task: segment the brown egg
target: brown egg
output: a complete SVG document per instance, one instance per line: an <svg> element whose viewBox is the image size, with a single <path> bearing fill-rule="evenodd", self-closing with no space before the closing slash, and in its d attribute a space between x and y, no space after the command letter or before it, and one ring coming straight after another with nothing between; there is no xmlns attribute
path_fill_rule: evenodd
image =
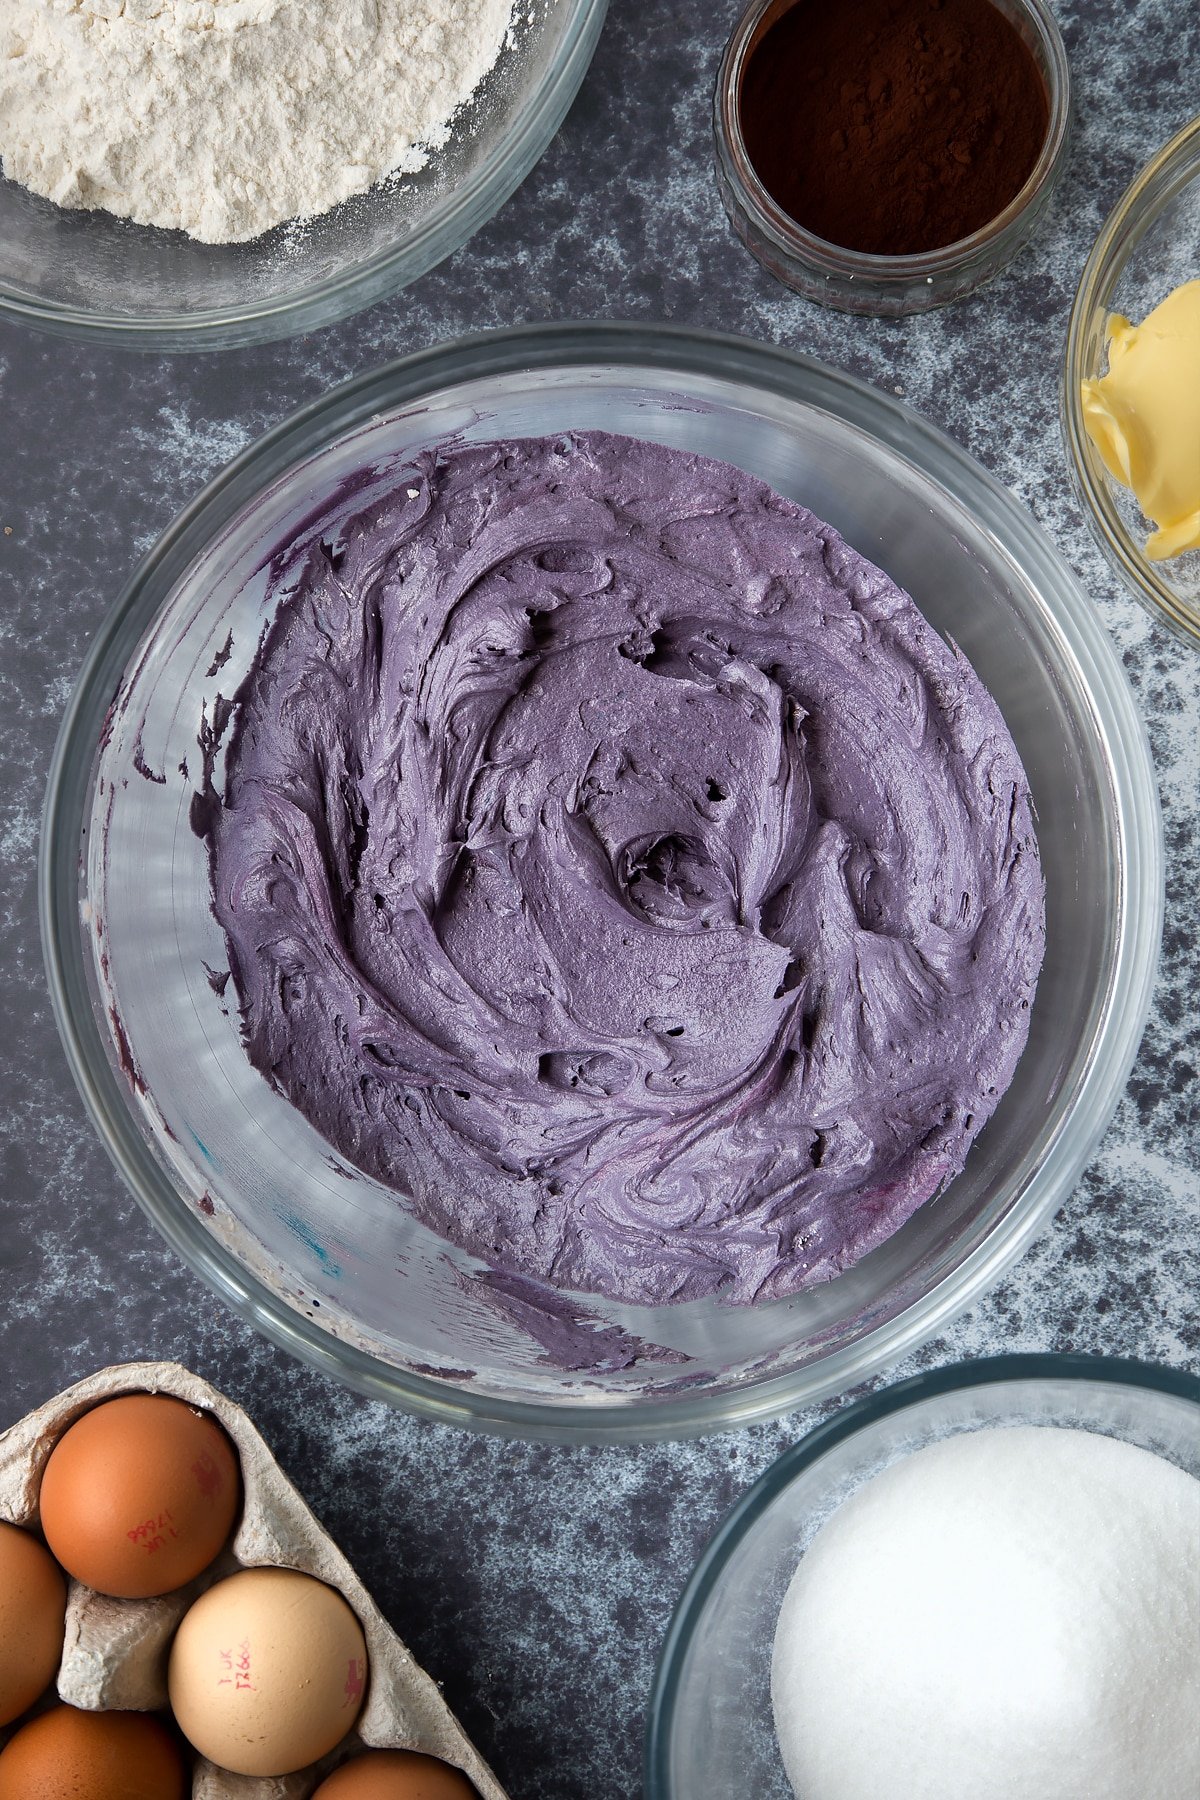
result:
<svg viewBox="0 0 1200 1800"><path fill-rule="evenodd" d="M211 1417L168 1395L132 1394L104 1403L83 1416L60 1438L45 1467L40 1496L41 1523L52 1552L73 1577L102 1593L127 1599L162 1595L189 1582L206 1568L227 1542L240 1506L241 1484L237 1455L222 1428Z"/></svg>
<svg viewBox="0 0 1200 1800"><path fill-rule="evenodd" d="M459 1770L434 1757L407 1750L375 1750L366 1752L341 1766L317 1788L311 1800L478 1800L476 1789Z"/></svg>
<svg viewBox="0 0 1200 1800"><path fill-rule="evenodd" d="M44 1546L28 1532L0 1521L0 1726L8 1724L33 1704L55 1678L63 1651L66 1579Z"/></svg>
<svg viewBox="0 0 1200 1800"><path fill-rule="evenodd" d="M301 1769L333 1750L354 1724L363 1703L367 1672L366 1648L360 1624L346 1600L330 1586L302 1573L280 1567L243 1570L208 1589L185 1614L172 1645L168 1675L171 1706L180 1727L193 1746L221 1767L242 1775L279 1776Z"/></svg>
<svg viewBox="0 0 1200 1800"><path fill-rule="evenodd" d="M124 1712L87 1712L61 1705L26 1724L0 1753L0 1800L185 1800L191 1786L182 1754L166 1726L147 1714Z"/></svg>

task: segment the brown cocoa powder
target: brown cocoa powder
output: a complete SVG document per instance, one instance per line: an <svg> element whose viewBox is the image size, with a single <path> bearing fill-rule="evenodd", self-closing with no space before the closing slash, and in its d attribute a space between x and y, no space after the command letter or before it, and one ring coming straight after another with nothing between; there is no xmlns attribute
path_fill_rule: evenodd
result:
<svg viewBox="0 0 1200 1800"><path fill-rule="evenodd" d="M997 216L1025 184L1044 142L1050 113L1045 83L1028 47L991 0L799 0L766 31L750 54L741 89L742 130L747 152L759 178L780 207L806 229L828 241L861 252L896 256L939 248L968 236Z"/></svg>

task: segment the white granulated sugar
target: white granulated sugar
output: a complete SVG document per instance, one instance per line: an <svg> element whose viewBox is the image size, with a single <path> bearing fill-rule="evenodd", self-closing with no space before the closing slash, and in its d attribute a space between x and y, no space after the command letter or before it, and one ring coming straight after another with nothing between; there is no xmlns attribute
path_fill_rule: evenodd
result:
<svg viewBox="0 0 1200 1800"><path fill-rule="evenodd" d="M905 1457L864 1486L820 1529L791 1582L778 1622L771 1677L776 1727L787 1774L800 1800L1192 1800L1200 1794L1200 1482L1166 1460L1131 1445L1084 1431L1034 1427L967 1431Z"/></svg>
<svg viewBox="0 0 1200 1800"><path fill-rule="evenodd" d="M496 61L510 24L513 0L2 0L0 7L0 158L5 176L68 208L101 209L147 224L180 229L205 242L249 240L285 220L315 216L391 174L414 171L447 139L452 116Z"/></svg>

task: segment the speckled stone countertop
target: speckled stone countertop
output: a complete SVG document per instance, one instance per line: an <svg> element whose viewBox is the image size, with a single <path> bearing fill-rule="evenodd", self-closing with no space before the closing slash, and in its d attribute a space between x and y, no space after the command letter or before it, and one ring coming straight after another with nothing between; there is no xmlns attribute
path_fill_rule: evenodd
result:
<svg viewBox="0 0 1200 1800"><path fill-rule="evenodd" d="M1196 1274L1200 1235L1200 929L1200 655L1173 642L1120 590L1090 540L1068 485L1058 431L1055 386L1069 303L1092 237L1138 165L1188 118L1186 71L1200 66L1200 16L1191 0L1058 0L1078 95L1071 163L1053 211L1016 264L980 295L923 319L889 323L845 318L792 297L761 270L728 231L711 172L710 100L719 54L739 1L687 7L674 0L614 0L597 59L559 138L517 195L468 246L413 288L342 326L279 346L195 359L84 350L11 327L0 328L0 1155L0 1427L95 1366L136 1357L179 1358L245 1406L518 1800L624 1800L639 1793L644 1704L662 1631L696 1553L730 1502L817 1413L683 1445L600 1450L541 1447L472 1437L395 1415L296 1365L230 1316L161 1243L114 1173L77 1099L50 1015L37 930L35 861L43 786L58 722L92 633L138 557L222 462L296 406L375 362L473 329L551 317L662 318L733 330L801 348L897 394L948 430L1027 503L1081 577L1119 648L1149 727L1167 823L1167 931L1151 1019L1128 1091L1088 1173L1047 1234L986 1300L902 1368L1012 1348L1127 1353L1200 1369Z"/></svg>

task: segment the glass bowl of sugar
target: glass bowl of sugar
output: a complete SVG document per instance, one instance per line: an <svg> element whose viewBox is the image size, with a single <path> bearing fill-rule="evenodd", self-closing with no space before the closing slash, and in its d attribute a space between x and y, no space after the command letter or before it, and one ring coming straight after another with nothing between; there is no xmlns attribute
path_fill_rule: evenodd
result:
<svg viewBox="0 0 1200 1800"><path fill-rule="evenodd" d="M470 88L472 62L445 37L462 29L462 7L426 0L427 19L401 14L391 24L424 31L431 44L424 118L431 131L403 154L401 169L310 217L287 220L242 241L206 242L184 230L137 223L115 212L165 187L161 170L136 149L134 124L107 121L112 144L89 148L87 134L53 119L65 107L106 135L100 33L147 34L153 21L128 8L81 19L24 6L0 28L0 315L70 337L158 351L217 349L287 337L338 321L401 289L461 247L504 203L545 152L584 78L602 27L608 0L514 0L506 27L496 5L474 7L480 21L495 26L498 53L467 99L438 116L438 94L454 95L443 70L468 71L460 85ZM223 133L250 143L292 141L317 154L302 131L255 135L254 108L276 105L269 92L238 91L236 66L212 121L205 121L193 76L187 110L174 127L148 96L147 127L199 207L205 206L199 167L220 175ZM351 89L366 77L353 46L389 24L383 7L345 9L361 28L355 35L334 10L321 32L330 67L319 82L313 55L298 47L295 87ZM291 92L289 104L330 125L331 184L355 185L356 141L310 94ZM388 42L379 67L394 66L389 121L413 123L419 111L403 98L408 75L398 47ZM303 167L259 169L263 204L286 179L303 188ZM236 19L213 69L240 55ZM213 180L222 207L235 206L237 182ZM66 201L61 205L10 176L19 173ZM274 8L262 6L263 31L283 29ZM31 68L38 31L45 32L41 70ZM136 72L137 44L119 52ZM57 45L53 33L74 32L80 41ZM84 92L92 41L92 89ZM63 68L73 43L76 73ZM109 81L119 71L109 50ZM181 39L205 35L178 27ZM338 55L337 32L348 34Z"/></svg>
<svg viewBox="0 0 1200 1800"><path fill-rule="evenodd" d="M997 1357L930 1370L843 1408L782 1454L728 1514L703 1553L676 1609L661 1652L648 1714L645 1791L648 1800L723 1800L736 1791L764 1800L791 1800L792 1792L776 1732L771 1679L781 1682L776 1637L782 1609L796 1621L793 1582L823 1528L837 1514L844 1534L850 1508L871 1488L893 1508L873 1537L858 1535L867 1556L885 1554L906 1529L896 1475L913 1473L925 1451L979 1450L983 1433L1006 1456L1043 1434L1020 1428L1055 1427L1056 1449L1080 1450L1116 1467L1128 1445L1152 1455L1133 1459L1134 1496L1159 1484L1184 1496L1173 1522L1187 1538L1191 1489L1176 1473L1200 1478L1200 1379L1184 1371L1123 1359L1047 1354ZM1051 1656L1048 1667L1026 1672L1029 1692L1041 1707L1055 1704L1057 1678ZM869 1696L844 1695L851 1713L858 1703L867 1734L889 1703L877 1682ZM1164 1797L1192 1792L1190 1768L1177 1761L1175 1769L1156 1769ZM958 1571L960 1585L971 1587L1001 1552L989 1537L973 1564ZM843 1765L832 1783L817 1777L813 1796L858 1794L854 1773ZM967 1787L940 1786L931 1759L921 1771L923 1795L983 1791L972 1781ZM844 1556L836 1599L843 1619L860 1598L846 1574ZM930 1710L919 1720L918 1755L927 1756L936 1736ZM1086 1695L1086 1671L1072 1664L1072 1705ZM986 1793L1043 1791L1068 1800L1065 1788L997 1786ZM971 1659L964 1629L950 1655ZM1146 1548L1131 1539L1126 1547L1136 1569ZM889 1775L876 1791L912 1792L903 1778L892 1789ZM970 1494L951 1525L962 1536ZM1200 1541L1200 1490L1197 1486L1194 1542ZM1183 1759L1200 1754L1199 1739L1184 1746ZM1092 1795L1098 1790L1081 1784L1068 1792ZM974 1678L963 1662L963 1687ZM970 1444L947 1442L975 1433ZM896 1743L897 1757L912 1746Z"/></svg>

